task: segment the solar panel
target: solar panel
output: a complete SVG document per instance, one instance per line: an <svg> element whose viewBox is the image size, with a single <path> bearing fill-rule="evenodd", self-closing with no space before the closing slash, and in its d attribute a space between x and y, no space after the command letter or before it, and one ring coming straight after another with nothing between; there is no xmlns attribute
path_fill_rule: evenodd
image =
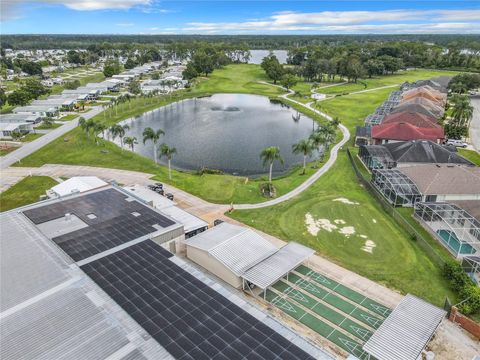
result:
<svg viewBox="0 0 480 360"><path fill-rule="evenodd" d="M171 254L150 240L142 242L89 263L80 267L101 287L155 339L176 358L182 360L193 359L197 360L208 359L314 359L311 356L266 325L169 260Z"/></svg>
<svg viewBox="0 0 480 360"><path fill-rule="evenodd" d="M136 201L128 201L128 196L114 189L109 189L97 192L48 205L24 211L25 214L35 225L63 217L67 214L73 214L90 226L52 238L52 240L74 260L79 261L112 248L156 231L155 225L165 228L174 224L175 222Z"/></svg>

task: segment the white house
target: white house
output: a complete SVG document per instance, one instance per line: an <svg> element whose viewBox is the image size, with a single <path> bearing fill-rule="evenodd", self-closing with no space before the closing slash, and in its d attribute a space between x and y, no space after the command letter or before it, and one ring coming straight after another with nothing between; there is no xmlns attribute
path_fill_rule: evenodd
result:
<svg viewBox="0 0 480 360"><path fill-rule="evenodd" d="M12 137L12 133L16 131L22 134L26 134L32 131L33 129L33 124L29 122L25 122L23 123L20 122L16 123L0 123L0 137L6 139L11 139Z"/></svg>

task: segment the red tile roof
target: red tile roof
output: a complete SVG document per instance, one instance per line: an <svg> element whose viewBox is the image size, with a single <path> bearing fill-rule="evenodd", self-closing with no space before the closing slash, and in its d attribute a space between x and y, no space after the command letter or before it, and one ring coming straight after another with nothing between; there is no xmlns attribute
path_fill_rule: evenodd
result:
<svg viewBox="0 0 480 360"><path fill-rule="evenodd" d="M372 129L372 139L393 140L403 141L416 140L429 140L435 142L439 139L444 139L444 132L443 128L425 128L416 126L408 123L395 122L374 126Z"/></svg>
<svg viewBox="0 0 480 360"><path fill-rule="evenodd" d="M386 116L381 124L392 123L400 123L398 122L408 123L417 127L426 128L441 128L437 121L434 117L426 115L421 113L415 112L400 112L396 113L393 113Z"/></svg>

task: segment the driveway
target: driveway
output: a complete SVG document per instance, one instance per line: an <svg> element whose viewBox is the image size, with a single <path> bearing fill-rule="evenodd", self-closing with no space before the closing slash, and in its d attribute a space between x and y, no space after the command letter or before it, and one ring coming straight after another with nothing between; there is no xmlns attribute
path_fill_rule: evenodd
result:
<svg viewBox="0 0 480 360"><path fill-rule="evenodd" d="M470 139L471 143L475 150L480 152L480 96L471 96L471 103L474 108L473 117L470 123Z"/></svg>

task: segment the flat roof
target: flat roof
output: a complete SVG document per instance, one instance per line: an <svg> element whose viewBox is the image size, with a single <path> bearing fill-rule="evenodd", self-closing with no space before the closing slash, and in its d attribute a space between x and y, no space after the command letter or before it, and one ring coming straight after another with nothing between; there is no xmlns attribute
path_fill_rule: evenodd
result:
<svg viewBox="0 0 480 360"><path fill-rule="evenodd" d="M442 320L447 315L445 311L410 294L408 294L392 312L365 344L363 348L366 352L378 359L385 360L416 360L428 343Z"/></svg>
<svg viewBox="0 0 480 360"><path fill-rule="evenodd" d="M63 196L70 195L76 193L80 193L91 190L108 185L109 184L95 176L80 176L78 177L73 177L64 181L53 187L50 190L54 192L58 196Z"/></svg>
<svg viewBox="0 0 480 360"><path fill-rule="evenodd" d="M64 254L49 240L39 232L21 212L14 210L0 214L0 225L2 232L0 243L0 343L0 359L57 359L65 357L72 359L90 358L105 359L109 357L135 359L173 359L168 352L151 337Z"/></svg>
<svg viewBox="0 0 480 360"><path fill-rule="evenodd" d="M106 189L103 188L57 201L22 211L28 218L63 250L76 261L84 260L107 250L145 236L156 236L173 228L183 227L170 218L152 209L138 201L111 187ZM81 228L78 224L85 224Z"/></svg>
<svg viewBox="0 0 480 360"><path fill-rule="evenodd" d="M171 261L173 255L152 241L146 240L84 265L82 269L119 304L156 340L177 359L239 359L252 358L261 360L279 358L283 359L314 360L313 356L292 343L277 332Z"/></svg>
<svg viewBox="0 0 480 360"><path fill-rule="evenodd" d="M205 221L176 206L176 202L172 201L150 189L144 186L136 185L122 188L129 193L154 207L183 225L186 233L201 228L208 227L209 224Z"/></svg>

